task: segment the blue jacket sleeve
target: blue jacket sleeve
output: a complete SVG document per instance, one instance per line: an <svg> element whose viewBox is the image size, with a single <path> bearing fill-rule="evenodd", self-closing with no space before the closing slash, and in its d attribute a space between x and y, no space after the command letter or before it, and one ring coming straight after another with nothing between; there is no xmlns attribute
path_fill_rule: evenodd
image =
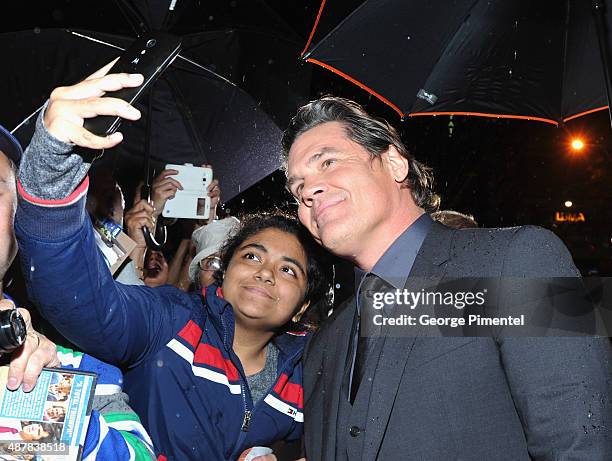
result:
<svg viewBox="0 0 612 461"><path fill-rule="evenodd" d="M189 296L172 287L156 288L129 286L115 282L95 244L92 227L84 207L85 197L81 198L67 205L53 206L31 202L25 199L22 193L19 198L15 226L20 248L23 270L31 299L39 308L41 312L64 336L85 351L111 363L123 366L132 366L141 362L146 356L162 347L172 335L172 327L179 312L190 308Z"/></svg>

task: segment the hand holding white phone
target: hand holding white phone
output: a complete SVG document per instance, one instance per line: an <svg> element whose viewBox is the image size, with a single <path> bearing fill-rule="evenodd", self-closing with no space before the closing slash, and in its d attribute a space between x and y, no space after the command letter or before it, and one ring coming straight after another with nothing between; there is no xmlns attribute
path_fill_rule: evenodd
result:
<svg viewBox="0 0 612 461"><path fill-rule="evenodd" d="M212 168L196 167L190 164L181 165L169 164L164 168L177 170L178 174L172 176L181 184L183 189L176 190L176 195L172 198L167 200L162 213L163 217L174 218L201 219L208 219L210 215L210 210L211 200L208 194L208 187L212 180Z"/></svg>

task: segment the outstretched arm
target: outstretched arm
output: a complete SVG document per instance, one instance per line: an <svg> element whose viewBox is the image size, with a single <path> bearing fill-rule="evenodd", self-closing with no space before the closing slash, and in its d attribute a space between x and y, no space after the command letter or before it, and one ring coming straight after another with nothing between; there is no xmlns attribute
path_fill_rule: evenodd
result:
<svg viewBox="0 0 612 461"><path fill-rule="evenodd" d="M90 166L71 150L75 145L95 149L111 148L122 140L120 132L102 138L83 129L83 119L100 115L116 115L132 120L140 118L139 112L124 101L104 96L106 92L142 84L142 76L122 74L106 75L110 64L75 86L54 89L43 117L39 117L33 139L22 159L18 181L19 201L15 225L30 296L50 322L65 336L84 350L115 364L131 365L139 361L164 338L162 330L171 324L172 314L163 298L166 292L149 290L143 287L130 287L115 283L95 243L92 228L84 208L84 198L88 185L87 171Z"/></svg>

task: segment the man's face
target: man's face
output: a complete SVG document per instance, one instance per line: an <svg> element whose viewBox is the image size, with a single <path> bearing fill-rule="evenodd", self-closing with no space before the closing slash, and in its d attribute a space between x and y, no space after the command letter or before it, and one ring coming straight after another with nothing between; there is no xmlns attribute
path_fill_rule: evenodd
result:
<svg viewBox="0 0 612 461"><path fill-rule="evenodd" d="M0 281L1 281L12 262L17 252L17 245L13 229L14 217L17 202L16 195L15 179L11 164L7 157L0 150Z"/></svg>
<svg viewBox="0 0 612 461"><path fill-rule="evenodd" d="M290 149L287 168L288 188L299 203L298 215L300 220L323 246L337 255L353 260L363 246L369 245L383 233L388 222L401 204L400 181L396 181L386 152L379 158L372 159L367 150L347 137L343 125L339 122L327 122L309 130L299 136Z"/></svg>

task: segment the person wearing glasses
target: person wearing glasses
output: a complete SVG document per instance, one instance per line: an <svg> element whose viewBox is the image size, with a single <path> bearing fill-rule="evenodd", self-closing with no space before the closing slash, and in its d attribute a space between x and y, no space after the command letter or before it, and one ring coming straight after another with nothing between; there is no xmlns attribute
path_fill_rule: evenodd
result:
<svg viewBox="0 0 612 461"><path fill-rule="evenodd" d="M241 222L236 217L230 217L212 222L195 230L192 234L192 242L196 249L196 253L189 265L189 278L193 284L195 290L200 291L215 282L214 273L221 268L221 260L219 252L223 243L236 232Z"/></svg>

